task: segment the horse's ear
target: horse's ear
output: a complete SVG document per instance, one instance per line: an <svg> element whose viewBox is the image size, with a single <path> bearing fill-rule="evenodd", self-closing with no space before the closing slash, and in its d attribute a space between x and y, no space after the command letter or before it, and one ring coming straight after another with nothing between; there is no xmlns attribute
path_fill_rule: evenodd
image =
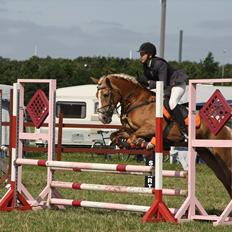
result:
<svg viewBox="0 0 232 232"><path fill-rule="evenodd" d="M90 77L90 79L94 82L92 83L98 84L98 82L99 80L93 77Z"/></svg>
<svg viewBox="0 0 232 232"><path fill-rule="evenodd" d="M112 86L110 81L109 78L106 78L105 80L107 87L110 87L108 88L112 89Z"/></svg>

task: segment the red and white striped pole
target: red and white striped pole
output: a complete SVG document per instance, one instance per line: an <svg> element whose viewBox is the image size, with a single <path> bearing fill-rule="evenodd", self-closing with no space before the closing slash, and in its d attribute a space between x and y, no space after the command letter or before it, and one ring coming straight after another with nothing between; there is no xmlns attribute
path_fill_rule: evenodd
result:
<svg viewBox="0 0 232 232"><path fill-rule="evenodd" d="M12 153L11 164L11 187L3 197L0 202L0 211L9 211L14 209L27 210L31 209L31 207L24 197L18 190L18 182L21 181L21 177L20 180L17 174L18 174L18 166L16 165L17 153L17 149L19 136L17 119L19 107L18 106L18 101L19 95L18 91L20 86L16 83L14 83L13 86L13 111L11 120L12 124L10 128L11 128L11 142L10 140L12 150L11 155Z"/></svg>
<svg viewBox="0 0 232 232"><path fill-rule="evenodd" d="M8 207L15 208L16 206L16 196L15 192L16 184L16 170L15 165L16 157L16 153L17 133L17 96L18 86L15 82L13 85L13 111L11 120L12 124L10 128L11 130L10 132L12 136L11 137L11 142L10 140L12 150L11 167L11 177L10 182L11 186L7 193L4 196L1 201L0 206L0 210L7 210L10 208ZM9 205L9 200L13 201L12 202L10 206Z"/></svg>
<svg viewBox="0 0 232 232"><path fill-rule="evenodd" d="M16 179L16 171L15 166L16 156L16 152L17 134L17 117L18 99L18 90L19 88L17 83L14 83L13 86L13 104L12 121L12 129L11 133L12 135L11 139L12 153L12 158L11 163L12 161L11 168L11 183L15 183Z"/></svg>
<svg viewBox="0 0 232 232"><path fill-rule="evenodd" d="M157 82L156 95L156 134L155 159L155 187L156 195L162 199L163 177L162 179L163 161L163 82Z"/></svg>
<svg viewBox="0 0 232 232"><path fill-rule="evenodd" d="M163 97L164 93L163 88L163 82L161 81L157 81L156 84L156 131L155 160L155 198L150 208L146 213L143 218L143 222L152 221L150 222L155 222L166 221L176 223L176 220L173 215L167 207L163 200L163 195L162 191L163 187L163 178L162 174L163 168Z"/></svg>

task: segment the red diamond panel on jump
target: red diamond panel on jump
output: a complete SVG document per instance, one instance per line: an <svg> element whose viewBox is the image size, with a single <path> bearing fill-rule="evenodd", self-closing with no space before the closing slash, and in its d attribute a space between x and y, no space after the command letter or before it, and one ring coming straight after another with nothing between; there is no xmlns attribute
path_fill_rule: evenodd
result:
<svg viewBox="0 0 232 232"><path fill-rule="evenodd" d="M221 92L217 89L202 108L201 109L199 113L207 125L214 135L217 135L225 124L231 118L232 114L232 109L223 96Z"/></svg>
<svg viewBox="0 0 232 232"><path fill-rule="evenodd" d="M42 125L48 114L48 104L49 106L48 99L43 91L44 90L38 89L33 96L27 105L26 109L27 109L29 115L36 128L40 128L41 124Z"/></svg>

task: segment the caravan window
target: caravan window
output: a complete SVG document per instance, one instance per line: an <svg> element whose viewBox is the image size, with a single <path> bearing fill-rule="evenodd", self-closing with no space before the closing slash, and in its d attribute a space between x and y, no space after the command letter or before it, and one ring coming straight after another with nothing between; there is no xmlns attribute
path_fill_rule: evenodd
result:
<svg viewBox="0 0 232 232"><path fill-rule="evenodd" d="M63 114L63 118L86 118L86 103L84 102L65 102L61 101L63 102L57 102L56 105L57 109L56 110L56 114L57 118L59 114L61 111Z"/></svg>

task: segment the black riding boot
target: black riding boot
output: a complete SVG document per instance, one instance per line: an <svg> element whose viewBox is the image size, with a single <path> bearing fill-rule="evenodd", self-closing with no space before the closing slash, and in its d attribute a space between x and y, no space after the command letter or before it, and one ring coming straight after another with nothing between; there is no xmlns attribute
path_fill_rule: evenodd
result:
<svg viewBox="0 0 232 232"><path fill-rule="evenodd" d="M177 105L172 111L171 109L171 114L174 120L177 122L180 129L180 131L183 136L187 141L188 138L188 130L186 126L185 125L184 118L181 111L179 107L181 106Z"/></svg>

